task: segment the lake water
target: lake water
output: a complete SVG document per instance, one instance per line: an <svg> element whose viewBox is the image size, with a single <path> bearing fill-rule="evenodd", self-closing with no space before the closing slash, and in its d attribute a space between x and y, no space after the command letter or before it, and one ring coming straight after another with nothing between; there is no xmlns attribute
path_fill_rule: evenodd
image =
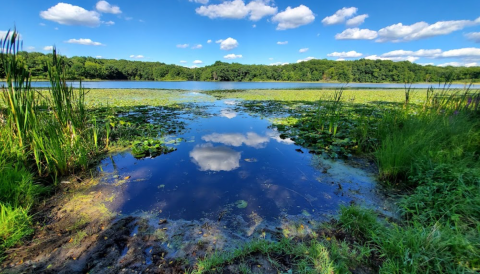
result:
<svg viewBox="0 0 480 274"><path fill-rule="evenodd" d="M169 82L153 81L83 81L82 86L86 88L113 89L169 89L194 90L223 90L246 89L308 89L335 88L344 86L344 84L334 83L313 83L291 82L210 82L188 81ZM384 84L362 83L350 83L347 87L354 88L404 88L405 84ZM427 88L431 86L435 88L444 88L436 82L431 84L415 84L411 86L414 88ZM50 87L49 82L43 81L32 82L32 87ZM460 89L464 88L464 84L452 84L450 88ZM75 87L79 87L79 82L68 82ZM0 86L6 83L0 82Z"/></svg>
<svg viewBox="0 0 480 274"><path fill-rule="evenodd" d="M179 118L188 125L186 132L174 138L180 137L185 140L175 145L176 151L159 157L138 159L128 152L115 155L104 160L99 167L100 174L103 174L102 185L108 186L117 185L114 204L117 210L124 214L134 214L142 212L157 214L160 218L194 220L205 218L212 220L226 220L241 216L246 220L273 220L283 216L299 215L317 218L335 213L342 204L347 205L353 202L378 208L383 206L376 193L376 182L373 174L361 169L351 167L340 161L326 160L308 153L308 150L296 145L290 139L281 139L269 120L240 111L234 106L239 102L232 100L218 100L214 102L199 104L204 111L202 115L184 114Z"/></svg>

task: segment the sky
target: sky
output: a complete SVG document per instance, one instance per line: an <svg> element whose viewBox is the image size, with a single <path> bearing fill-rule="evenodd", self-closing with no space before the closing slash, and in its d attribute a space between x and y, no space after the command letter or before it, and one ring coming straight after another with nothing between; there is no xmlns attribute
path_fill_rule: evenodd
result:
<svg viewBox="0 0 480 274"><path fill-rule="evenodd" d="M98 58L154 61L191 67L210 65L217 61L253 64L279 65L300 62L311 59L354 60L363 58L402 61L406 60L423 65L451 66L480 66L480 0L397 0L356 0L171 0L111 0L107 1L69 0L63 2L48 0L13 0L4 2L0 11L0 38L5 37L7 30L16 27L22 38L24 50L49 53L54 45L63 56L90 56Z"/></svg>

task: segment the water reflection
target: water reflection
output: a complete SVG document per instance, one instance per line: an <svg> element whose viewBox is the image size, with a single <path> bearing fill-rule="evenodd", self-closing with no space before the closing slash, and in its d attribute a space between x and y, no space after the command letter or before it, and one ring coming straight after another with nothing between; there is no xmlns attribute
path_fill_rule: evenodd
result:
<svg viewBox="0 0 480 274"><path fill-rule="evenodd" d="M234 111L230 109L224 109L222 110L221 111L220 116L225 117L229 119L232 119L236 117L237 115L238 114Z"/></svg>
<svg viewBox="0 0 480 274"><path fill-rule="evenodd" d="M218 147L214 147L212 144L208 143L207 144L197 145L190 153L191 160L199 167L201 171L230 171L235 169L239 167L239 162L241 157L241 153L234 150L230 148L224 146Z"/></svg>
<svg viewBox="0 0 480 274"><path fill-rule="evenodd" d="M269 138L273 139L279 143L281 143L285 144L290 145L294 144L294 141L289 138L282 139L280 136L279 132L276 130L270 130L269 132L268 130L266 134Z"/></svg>
<svg viewBox="0 0 480 274"><path fill-rule="evenodd" d="M258 148L264 148L270 139L265 136L261 136L256 133L252 132L248 132L246 135L238 133L226 133L222 134L216 133L209 134L202 137L202 140L209 142L220 143L230 146L238 147L244 144L251 147Z"/></svg>

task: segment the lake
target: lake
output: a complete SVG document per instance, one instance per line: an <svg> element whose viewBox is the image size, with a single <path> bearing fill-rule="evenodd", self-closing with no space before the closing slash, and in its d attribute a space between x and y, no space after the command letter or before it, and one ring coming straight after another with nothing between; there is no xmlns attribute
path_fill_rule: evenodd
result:
<svg viewBox="0 0 480 274"><path fill-rule="evenodd" d="M293 82L211 82L189 81L163 82L161 81L83 81L82 86L86 88L111 89L170 89L193 90L229 90L242 89L246 90L251 89L309 89L336 88L344 86L344 84L338 83L315 83ZM355 88L380 88L384 89L391 88L404 88L405 84L384 83L380 84L370 83L351 83L346 87ZM443 84L433 83L429 84L413 84L412 88L427 88L431 86L435 88L443 88ZM33 87L49 87L50 83L46 81L31 82ZM464 88L464 84L452 84L450 88L460 89ZM70 82L75 87L79 87L79 82ZM0 85L4 85L6 82L0 82Z"/></svg>

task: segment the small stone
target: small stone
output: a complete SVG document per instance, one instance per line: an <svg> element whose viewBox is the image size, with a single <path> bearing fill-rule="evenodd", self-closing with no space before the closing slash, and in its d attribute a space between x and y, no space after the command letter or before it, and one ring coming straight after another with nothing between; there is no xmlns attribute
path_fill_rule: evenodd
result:
<svg viewBox="0 0 480 274"><path fill-rule="evenodd" d="M165 219L160 219L159 221L159 225L164 224L166 224L168 221Z"/></svg>

